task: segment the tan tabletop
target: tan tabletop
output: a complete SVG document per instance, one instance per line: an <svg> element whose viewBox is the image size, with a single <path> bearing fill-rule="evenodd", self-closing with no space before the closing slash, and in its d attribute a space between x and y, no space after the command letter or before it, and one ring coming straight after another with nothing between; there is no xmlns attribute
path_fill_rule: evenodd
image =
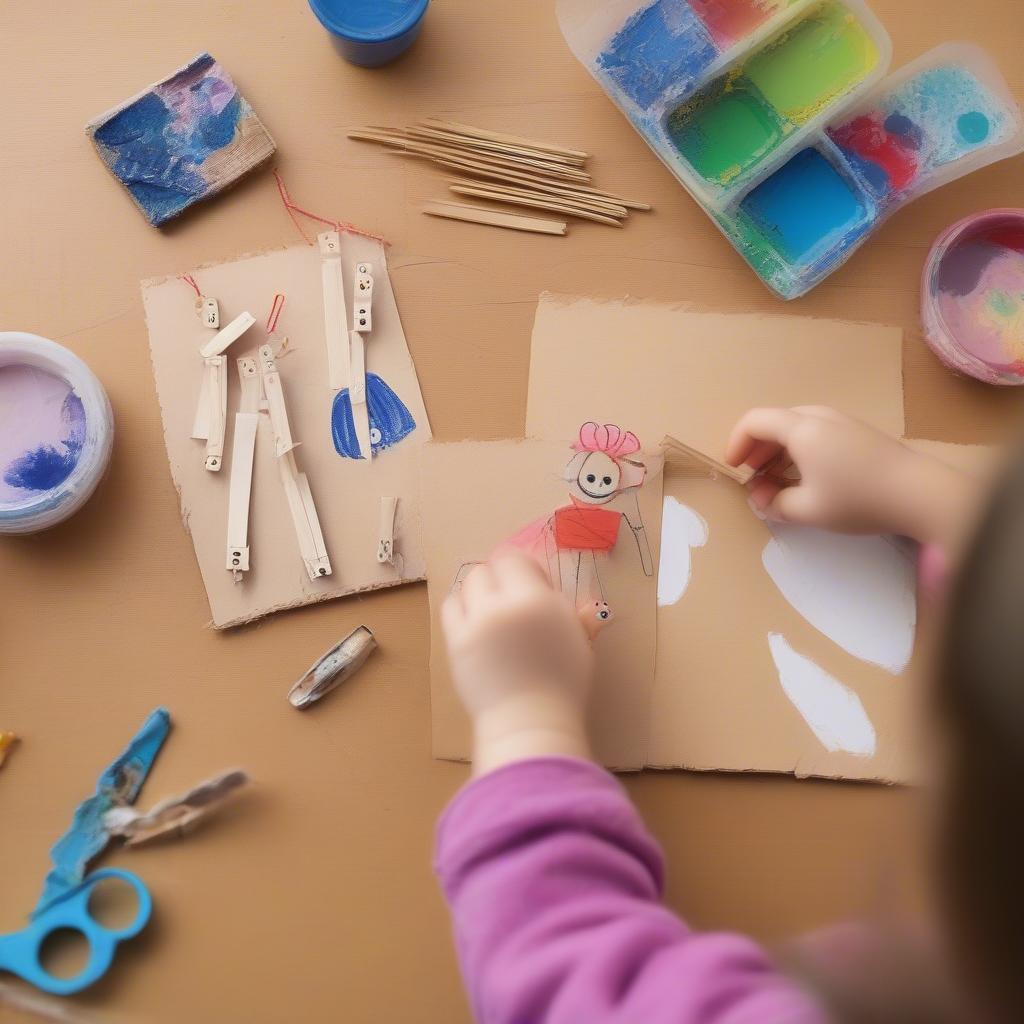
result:
<svg viewBox="0 0 1024 1024"><path fill-rule="evenodd" d="M722 310L770 310L898 324L905 329L908 427L917 436L974 442L994 437L1016 407L1016 397L956 380L933 361L919 339L917 296L924 255L939 230L972 210L1022 204L1021 160L993 167L931 195L899 214L837 274L796 305L775 301L621 117L563 45L550 0L435 0L415 51L393 67L367 72L341 62L303 0L6 1L0 14L0 85L6 99L0 148L1 326L50 336L85 358L108 388L119 428L109 478L75 520L45 535L0 541L0 725L25 737L0 775L0 931L19 927L38 896L50 846L98 775L155 705L168 705L177 723L144 794L149 803L224 767L243 766L258 780L251 793L189 840L107 858L141 873L155 896L154 923L80 1003L109 1021L280 1022L455 1022L469 1019L430 862L433 822L467 769L430 759L426 588L415 586L284 614L226 635L209 630L207 603L168 471L141 307L138 280L298 240L267 171L161 232L148 226L93 152L81 129L88 119L207 49L226 65L280 144L278 165L297 203L360 224L391 239L391 274L435 433L439 439L514 437L522 432L531 324L539 290L698 301ZM887 860L907 828L908 793L880 787L673 773L643 775L626 783L667 851L670 902L699 926L739 928L771 941L874 905L889 892ZM421 198L445 194L442 175L345 139L346 129L368 123L398 124L430 114L549 139L592 152L597 184L653 202L654 214L633 216L624 231L575 222L568 238L535 237L428 219L416 210ZM873 0L894 39L897 65L948 39L974 40L991 49L1018 96L1024 97L1017 0ZM355 680L305 716L283 699L289 685L345 632L365 621L384 648Z"/></svg>

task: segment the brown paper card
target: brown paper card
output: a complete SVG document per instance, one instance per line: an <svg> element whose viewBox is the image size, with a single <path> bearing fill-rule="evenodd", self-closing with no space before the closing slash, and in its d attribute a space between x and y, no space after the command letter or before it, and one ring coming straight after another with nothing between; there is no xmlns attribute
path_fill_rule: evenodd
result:
<svg viewBox="0 0 1024 1024"><path fill-rule="evenodd" d="M320 256L316 247L298 246L202 268L193 273L202 291L219 300L222 326L247 309L258 321L228 349L228 416L223 469L217 474L204 469L205 443L191 438L203 366L197 348L214 334L200 323L194 309L195 293L177 277L142 283L152 358L172 476L180 495L183 522L191 534L216 628L231 626L281 609L424 578L425 566L420 540L416 463L423 444L431 438L430 427L387 271L383 247L376 240L345 233L341 242L346 305L351 316L354 266L361 260L374 264L373 330L366 339L366 370L381 376L405 404L417 425L413 432L369 461L341 458L334 449L331 431L332 390L328 387ZM276 292L287 297L276 331L289 339L278 364L293 436L301 445L294 451L299 470L308 476L334 574L312 583L303 566L274 455L272 430L266 413L261 415L255 453L249 528L251 567L243 582L235 584L226 568L226 528L233 428L239 393L236 358L254 355L267 338L263 326ZM381 496L399 497L395 545L403 560L397 569L376 562Z"/></svg>
<svg viewBox="0 0 1024 1024"><path fill-rule="evenodd" d="M422 452L422 512L431 618L431 698L435 757L467 759L471 747L468 721L452 685L439 617L441 607L464 564L485 560L501 543L531 522L550 516L555 509L569 504L567 483L561 476L573 455L571 440L471 442L426 445ZM636 543L627 525L621 524L614 549L600 561L600 581L615 618L594 641L598 667L592 710L591 733L597 758L610 767L635 770L646 765L656 644L656 576L644 576ZM648 476L639 491L625 492L611 507L627 511L636 494L655 566L658 562L662 496L661 457L644 453ZM579 424L565 436L575 437Z"/></svg>

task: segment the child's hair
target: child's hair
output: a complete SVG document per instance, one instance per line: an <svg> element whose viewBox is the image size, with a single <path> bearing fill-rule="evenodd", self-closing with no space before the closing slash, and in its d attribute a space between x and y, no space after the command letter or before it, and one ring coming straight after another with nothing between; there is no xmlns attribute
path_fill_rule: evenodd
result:
<svg viewBox="0 0 1024 1024"><path fill-rule="evenodd" d="M949 596L930 700L938 726L942 763L936 867L943 954L884 930L869 950L839 978L804 962L798 970L822 997L837 1024L999 1024L1024 1019L1024 650L1024 447L1007 466L979 522Z"/></svg>

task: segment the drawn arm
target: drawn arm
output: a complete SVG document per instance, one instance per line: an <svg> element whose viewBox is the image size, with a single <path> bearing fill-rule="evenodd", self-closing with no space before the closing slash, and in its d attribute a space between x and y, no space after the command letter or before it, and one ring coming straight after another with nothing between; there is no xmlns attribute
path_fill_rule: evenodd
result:
<svg viewBox="0 0 1024 1024"><path fill-rule="evenodd" d="M634 536L639 552L644 574L649 577L653 576L654 571L652 554L640 511L638 496L634 493L635 513L632 517L628 513L623 513L623 517L629 526Z"/></svg>

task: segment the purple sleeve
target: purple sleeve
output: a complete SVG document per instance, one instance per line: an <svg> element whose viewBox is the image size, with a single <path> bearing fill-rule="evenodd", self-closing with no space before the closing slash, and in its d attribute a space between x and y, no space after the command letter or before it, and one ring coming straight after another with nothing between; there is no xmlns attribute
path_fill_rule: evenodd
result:
<svg viewBox="0 0 1024 1024"><path fill-rule="evenodd" d="M588 762L567 758L545 758L512 764L473 781L456 796L439 823L435 866L453 915L457 950L473 1009L479 1024L789 1024L826 1024L813 1001L776 969L756 943L737 935L693 932L661 903L663 869L660 852L622 788L608 773Z"/></svg>

